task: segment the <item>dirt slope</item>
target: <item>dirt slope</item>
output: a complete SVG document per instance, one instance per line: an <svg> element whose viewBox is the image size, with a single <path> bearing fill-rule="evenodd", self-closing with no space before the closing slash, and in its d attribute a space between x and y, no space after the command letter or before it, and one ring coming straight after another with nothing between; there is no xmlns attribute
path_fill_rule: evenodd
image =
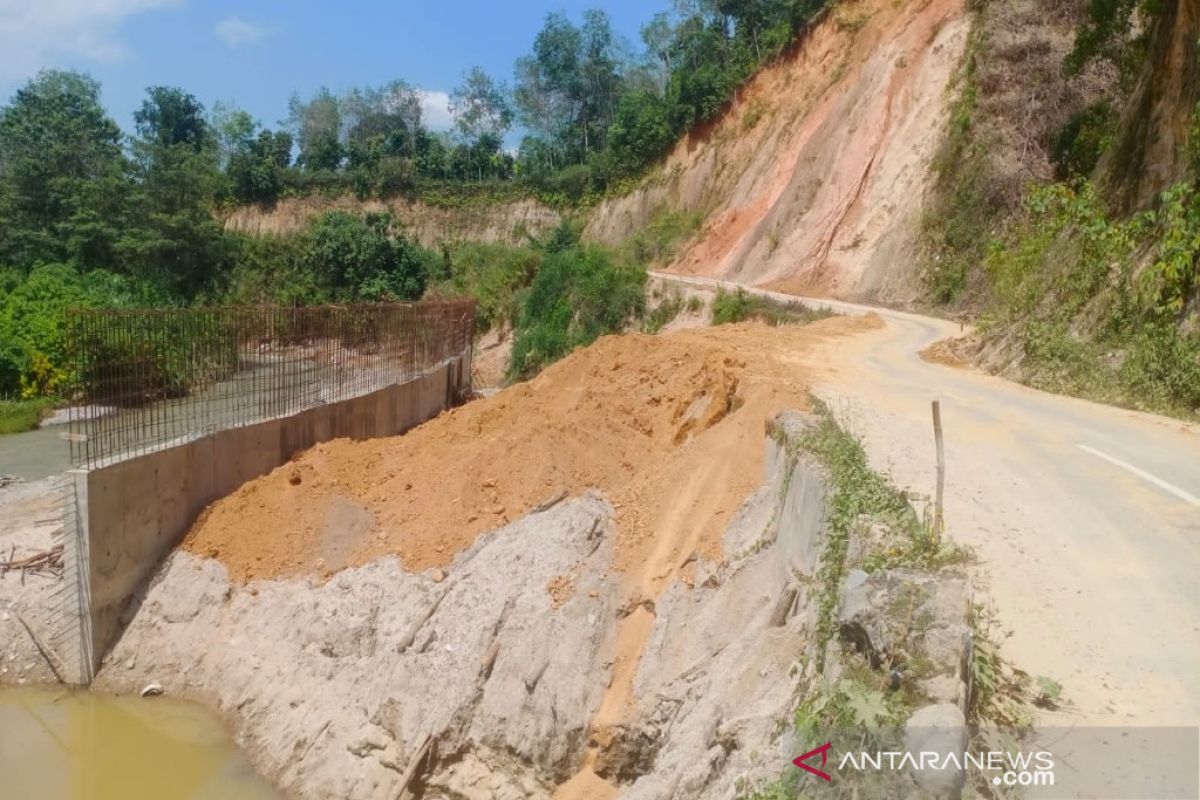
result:
<svg viewBox="0 0 1200 800"><path fill-rule="evenodd" d="M624 239L662 207L696 209L707 213L707 223L695 242L670 266L670 270L839 296L884 297L897 302L915 297L920 288L909 253L914 246L933 155L944 129L948 100L947 85L961 59L969 23L961 0L859 0L840 4L789 57L752 80L723 119L679 144L658 177L636 192L604 204L592 215L586 235L612 244Z"/></svg>
<svg viewBox="0 0 1200 800"><path fill-rule="evenodd" d="M406 574L421 572L452 585L461 578L455 558L488 539L484 535L548 502L597 488L610 500L614 518L609 565L601 568L604 599L618 609L605 662L612 672L589 717L584 768L560 789L559 798L614 796L615 787L596 775L597 759L636 708L635 677L655 625L655 603L672 584L692 585L697 562L722 563L723 536L741 505L764 480L762 441L765 424L784 409L807 407L809 379L804 355L822 343L881 325L877 316L832 318L807 326L737 325L657 336L631 335L605 338L547 369L538 378L442 415L401 437L357 443L342 440L322 445L216 503L200 519L183 545L192 555L220 560L232 581L253 593L267 581L316 574L342 581L348 568L372 567L397 554ZM579 566L540 581L554 608L569 606L583 592L597 598L595 569ZM528 543L531 555L550 545L535 538Z"/></svg>
<svg viewBox="0 0 1200 800"><path fill-rule="evenodd" d="M561 218L557 212L530 199L500 204L483 203L450 209L402 199L360 201L349 196L338 198L309 197L284 199L272 207L244 206L233 211L224 220L226 230L257 235L280 235L303 230L314 217L331 210L342 210L356 214L391 211L405 228L425 246L433 246L446 240L466 240L490 243L515 243L524 241L523 231L538 234L557 225Z"/></svg>
<svg viewBox="0 0 1200 800"><path fill-rule="evenodd" d="M763 422L782 409L805 405L807 381L794 364L800 353L822 339L863 328L870 321L840 317L805 327L736 326L656 337L637 335L606 338L550 367L536 379L445 414L401 437L363 442L341 440L317 446L294 461L217 502L201 517L184 544L192 552L224 561L234 581L329 573L396 553L410 572L445 567L481 533L518 518L543 501L597 487L614 500L620 531L615 562L623 570L643 568L649 555L664 563L685 559L695 551L719 559L719 536L730 514L760 480L759 448L742 446L760 439Z"/></svg>

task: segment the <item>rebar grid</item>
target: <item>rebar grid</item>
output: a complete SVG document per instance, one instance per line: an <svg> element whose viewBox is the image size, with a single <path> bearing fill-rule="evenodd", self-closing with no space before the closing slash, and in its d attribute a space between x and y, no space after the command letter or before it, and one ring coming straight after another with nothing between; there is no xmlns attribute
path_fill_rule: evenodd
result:
<svg viewBox="0 0 1200 800"><path fill-rule="evenodd" d="M88 469L202 435L285 416L408 381L465 352L472 344L476 306L472 299L395 304L290 308L244 307L131 310L74 310L68 313L67 332L74 390L70 418L71 457L75 467Z"/></svg>

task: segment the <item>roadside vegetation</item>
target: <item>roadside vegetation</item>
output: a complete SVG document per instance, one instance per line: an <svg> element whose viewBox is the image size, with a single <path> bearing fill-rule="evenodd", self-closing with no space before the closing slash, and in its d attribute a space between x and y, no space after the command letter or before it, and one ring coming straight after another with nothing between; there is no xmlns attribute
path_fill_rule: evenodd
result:
<svg viewBox="0 0 1200 800"><path fill-rule="evenodd" d="M36 429L43 418L53 405L53 399L47 398L38 398L30 400L0 400L0 435L19 433Z"/></svg>
<svg viewBox="0 0 1200 800"><path fill-rule="evenodd" d="M772 326L791 324L804 324L834 316L833 312L827 309L814 309L799 301L784 301L749 293L741 288L732 293L721 289L712 303L712 325L730 324L748 321L756 321Z"/></svg>
<svg viewBox="0 0 1200 800"><path fill-rule="evenodd" d="M867 520L884 525L891 535L865 556L863 567L869 572L902 567L933 569L964 561L968 555L966 551L943 538L935 528L930 514L918 515L906 494L869 466L865 449L858 438L841 427L826 404L814 397L812 403L817 422L805 431L800 441L801 448L825 468L829 475L830 494L827 500L826 542L821 571L821 620L819 653L833 636L837 601L846 573L846 556L848 543L856 528Z"/></svg>
<svg viewBox="0 0 1200 800"><path fill-rule="evenodd" d="M899 568L933 571L968 561L970 552L944 538L933 526L928 511L918 514L907 495L870 467L860 440L840 426L830 409L815 397L812 402L816 422L801 434L797 449L823 466L828 475L826 534L818 593L820 621L818 639L810 651L818 655L812 679L798 679L796 708L787 724L799 744L833 741L836 753L862 749L894 749L900 745L895 738L913 712L927 702L911 678L897 684L888 670L875 668L859 655L841 647L837 666L825 663L826 646L840 633L836 628L837 605L847 576L847 552L850 541L872 526L887 533L882 539L868 539L858 567L870 573ZM973 616L972 696L966 720L983 732L995 725L1019 727L1030 724L1032 705L1060 692L1062 687L1045 678L1036 684L1004 659L999 650L1004 638L993 615L980 607ZM810 795L798 769L789 768L782 777L765 785L740 787L739 796L748 800L792 800ZM884 796L895 790L883 773L863 772L852 777L851 794L867 797ZM919 655L910 666L921 670Z"/></svg>
<svg viewBox="0 0 1200 800"><path fill-rule="evenodd" d="M1159 101L1146 88L1169 80L1170 62L1154 56L1173 29L1158 4L1094 3L1073 17L1050 20L1060 28L1075 30L1074 47L1065 52L1048 46L1037 48L1045 69L1006 63L1011 52L992 42L990 32L1012 3L997 3L978 9L947 136L936 165L940 189L926 221L929 296L936 302L976 313L982 335L981 361L1031 385L1130 407L1194 418L1200 415L1200 124L1194 105L1164 110L1159 116L1192 118L1187 147L1165 154L1152 151L1152 134L1125 111ZM1049 112L1038 119L1044 129L1016 132L1011 126L1033 97L1049 97Z"/></svg>
<svg viewBox="0 0 1200 800"><path fill-rule="evenodd" d="M861 440L841 426L828 405L813 397L811 403L816 422L799 435L797 451L821 464L828 474L826 531L816 600L821 603L817 638L810 651L816 654L814 677L798 680L796 709L788 723L797 742L818 742L832 738L839 753L858 749L868 742L886 749L897 743L889 739L926 700L909 679L897 687L887 669L874 668L854 651L826 648L838 634L835 617L847 574L847 551L852 539L873 526L888 532L881 540L870 540L858 568L870 573L901 568L934 571L965 562L971 554L938 534L928 511L918 513L907 495L870 467ZM996 711L1013 712L1024 704L1019 692L1012 691L1013 670L1002 659L990 627L976 627L976 649L982 648L989 692L972 706L972 722L997 720ZM789 768L779 780L758 787L744 786L739 796L748 800L791 800L805 796L799 770ZM893 789L880 774L863 773L851 792L865 796L883 796ZM826 662L826 651L840 654L837 666Z"/></svg>

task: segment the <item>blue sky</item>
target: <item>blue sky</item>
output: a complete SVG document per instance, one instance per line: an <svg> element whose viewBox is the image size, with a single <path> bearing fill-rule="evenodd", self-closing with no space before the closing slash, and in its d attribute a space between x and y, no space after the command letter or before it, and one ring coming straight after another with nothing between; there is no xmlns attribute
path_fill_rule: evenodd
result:
<svg viewBox="0 0 1200 800"><path fill-rule="evenodd" d="M552 0L525 2L458 0L323 2L319 0L252 0L245 2L186 0L0 0L0 97L3 103L42 67L70 67L89 73L102 82L104 102L118 123L127 129L148 85L177 85L193 93L209 108L218 100L244 107L269 128L286 116L287 100L294 90L306 97L323 84L338 92L354 86L378 85L399 77L430 93L426 115L432 128L447 125L443 96L458 83L464 71L476 63L498 78L511 80L513 62L528 50L548 11L564 11L578 22L584 8L599 7L609 12L618 33L637 45L640 26L668 3L664 0Z"/></svg>

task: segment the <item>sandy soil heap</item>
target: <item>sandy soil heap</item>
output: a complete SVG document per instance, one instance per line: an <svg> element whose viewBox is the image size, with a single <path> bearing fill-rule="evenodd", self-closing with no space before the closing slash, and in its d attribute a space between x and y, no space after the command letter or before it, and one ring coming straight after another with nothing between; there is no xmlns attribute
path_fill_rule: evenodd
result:
<svg viewBox="0 0 1200 800"><path fill-rule="evenodd" d="M445 567L481 533L516 519L542 503L597 487L613 500L618 523L616 566L658 584L694 553L720 560L720 535L730 515L761 480L760 440L764 421L781 409L806 404L806 381L798 361L802 351L825 338L879 323L872 320L839 318L804 327L737 326L652 337L638 335L606 338L549 368L536 379L445 414L402 437L364 442L337 441L321 445L215 504L202 516L184 543L189 552L223 561L235 581L331 573L396 553L410 572Z"/></svg>

